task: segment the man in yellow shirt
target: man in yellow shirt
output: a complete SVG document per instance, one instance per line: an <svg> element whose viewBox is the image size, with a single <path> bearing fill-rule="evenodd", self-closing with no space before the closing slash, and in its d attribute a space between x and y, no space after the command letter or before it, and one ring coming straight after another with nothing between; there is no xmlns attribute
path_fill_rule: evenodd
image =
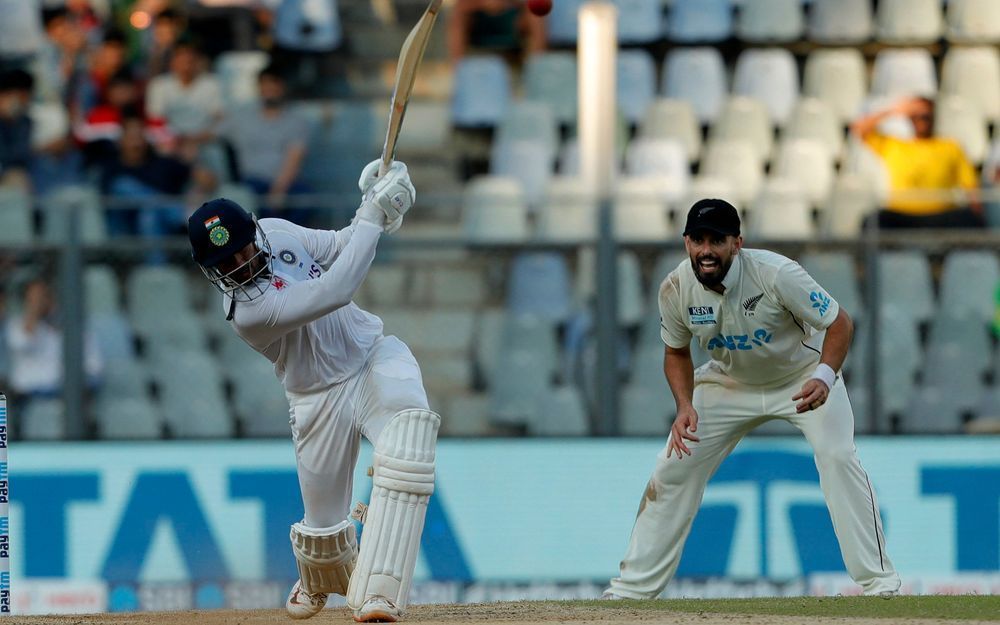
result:
<svg viewBox="0 0 1000 625"><path fill-rule="evenodd" d="M881 228L966 228L983 226L982 208L977 196L977 175L956 140L934 136L934 102L926 98L913 98L902 101L891 107L860 118L852 124L851 131L883 159L890 178L890 194L885 208L879 212L878 223ZM903 115L909 118L914 130L914 139L903 139L882 134L878 130L878 125L886 118L893 115Z"/></svg>

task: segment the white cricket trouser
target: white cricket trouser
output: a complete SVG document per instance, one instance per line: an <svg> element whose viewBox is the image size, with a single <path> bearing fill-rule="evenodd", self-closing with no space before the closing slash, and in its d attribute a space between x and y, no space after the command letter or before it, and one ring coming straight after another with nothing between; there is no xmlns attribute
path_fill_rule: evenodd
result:
<svg viewBox="0 0 1000 625"><path fill-rule="evenodd" d="M692 454L679 460L676 453L667 458L667 446L658 455L655 469L643 497L619 576L611 581L610 591L626 598L654 598L660 594L676 572L686 540L709 479L745 434L771 418L783 418L800 428L813 449L820 482L848 573L869 594L899 589L900 580L885 551L884 535L875 493L857 457L854 442L854 417L842 379L835 384L826 402L821 408L796 415L793 398L809 375L777 388L750 387L734 381L709 363L697 371L693 404L699 416L696 434L701 442L685 441Z"/></svg>
<svg viewBox="0 0 1000 625"><path fill-rule="evenodd" d="M407 346L393 335L377 339L363 368L350 378L323 390L304 394L287 392L290 408L290 421L296 456L299 482L305 510L305 525L312 527L331 527L348 518L352 505L353 475L359 452L360 436L364 435L374 445L385 426L400 410L429 408L418 364Z"/></svg>

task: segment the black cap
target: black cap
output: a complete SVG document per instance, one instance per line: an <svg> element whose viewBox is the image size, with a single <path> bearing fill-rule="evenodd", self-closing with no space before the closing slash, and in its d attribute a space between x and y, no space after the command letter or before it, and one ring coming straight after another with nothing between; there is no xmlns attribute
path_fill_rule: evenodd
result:
<svg viewBox="0 0 1000 625"><path fill-rule="evenodd" d="M726 200L714 199L703 199L696 202L689 211L683 236L687 236L698 230L706 230L725 235L740 236L740 219L737 209Z"/></svg>
<svg viewBox="0 0 1000 625"><path fill-rule="evenodd" d="M233 201L223 198L207 201L191 215L188 221L188 232L194 260L205 267L212 267L231 257L256 239L256 226L251 214Z"/></svg>

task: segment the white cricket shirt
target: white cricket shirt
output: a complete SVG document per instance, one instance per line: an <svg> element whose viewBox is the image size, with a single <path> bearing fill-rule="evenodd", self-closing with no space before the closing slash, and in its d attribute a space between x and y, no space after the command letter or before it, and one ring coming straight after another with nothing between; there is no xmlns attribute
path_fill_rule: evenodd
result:
<svg viewBox="0 0 1000 625"><path fill-rule="evenodd" d="M351 301L370 267L382 228L361 219L339 232L308 229L281 219L263 219L259 222L270 243L272 256L272 273L265 293L249 302L237 301L232 325L243 340L274 363L275 373L289 392L307 393L326 388L351 376L363 366L374 343L382 335L383 325L378 317L363 310ZM223 308L228 314L231 298L224 295Z"/></svg>
<svg viewBox="0 0 1000 625"><path fill-rule="evenodd" d="M679 348L687 346L694 337L720 366L723 372L739 382L756 385L782 384L800 375L803 371L818 364L825 331L838 315L839 305L799 264L783 256L766 250L742 249L737 254L723 282L724 294L719 294L703 286L697 279L689 259L685 259L660 285L661 338L670 347Z"/></svg>

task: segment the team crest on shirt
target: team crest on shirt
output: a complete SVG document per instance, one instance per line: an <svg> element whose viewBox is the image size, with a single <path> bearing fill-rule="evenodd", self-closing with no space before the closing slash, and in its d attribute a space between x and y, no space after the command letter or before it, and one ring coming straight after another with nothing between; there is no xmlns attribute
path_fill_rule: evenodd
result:
<svg viewBox="0 0 1000 625"><path fill-rule="evenodd" d="M283 262L289 265L295 265L297 261L296 255L290 250L281 250L278 254L278 258Z"/></svg>
<svg viewBox="0 0 1000 625"><path fill-rule="evenodd" d="M688 308L689 312L689 322L693 325L708 325L717 323L713 306L692 306Z"/></svg>
<svg viewBox="0 0 1000 625"><path fill-rule="evenodd" d="M763 293L743 300L742 304L743 312L746 317L754 317L755 315L756 308L763 296Z"/></svg>

